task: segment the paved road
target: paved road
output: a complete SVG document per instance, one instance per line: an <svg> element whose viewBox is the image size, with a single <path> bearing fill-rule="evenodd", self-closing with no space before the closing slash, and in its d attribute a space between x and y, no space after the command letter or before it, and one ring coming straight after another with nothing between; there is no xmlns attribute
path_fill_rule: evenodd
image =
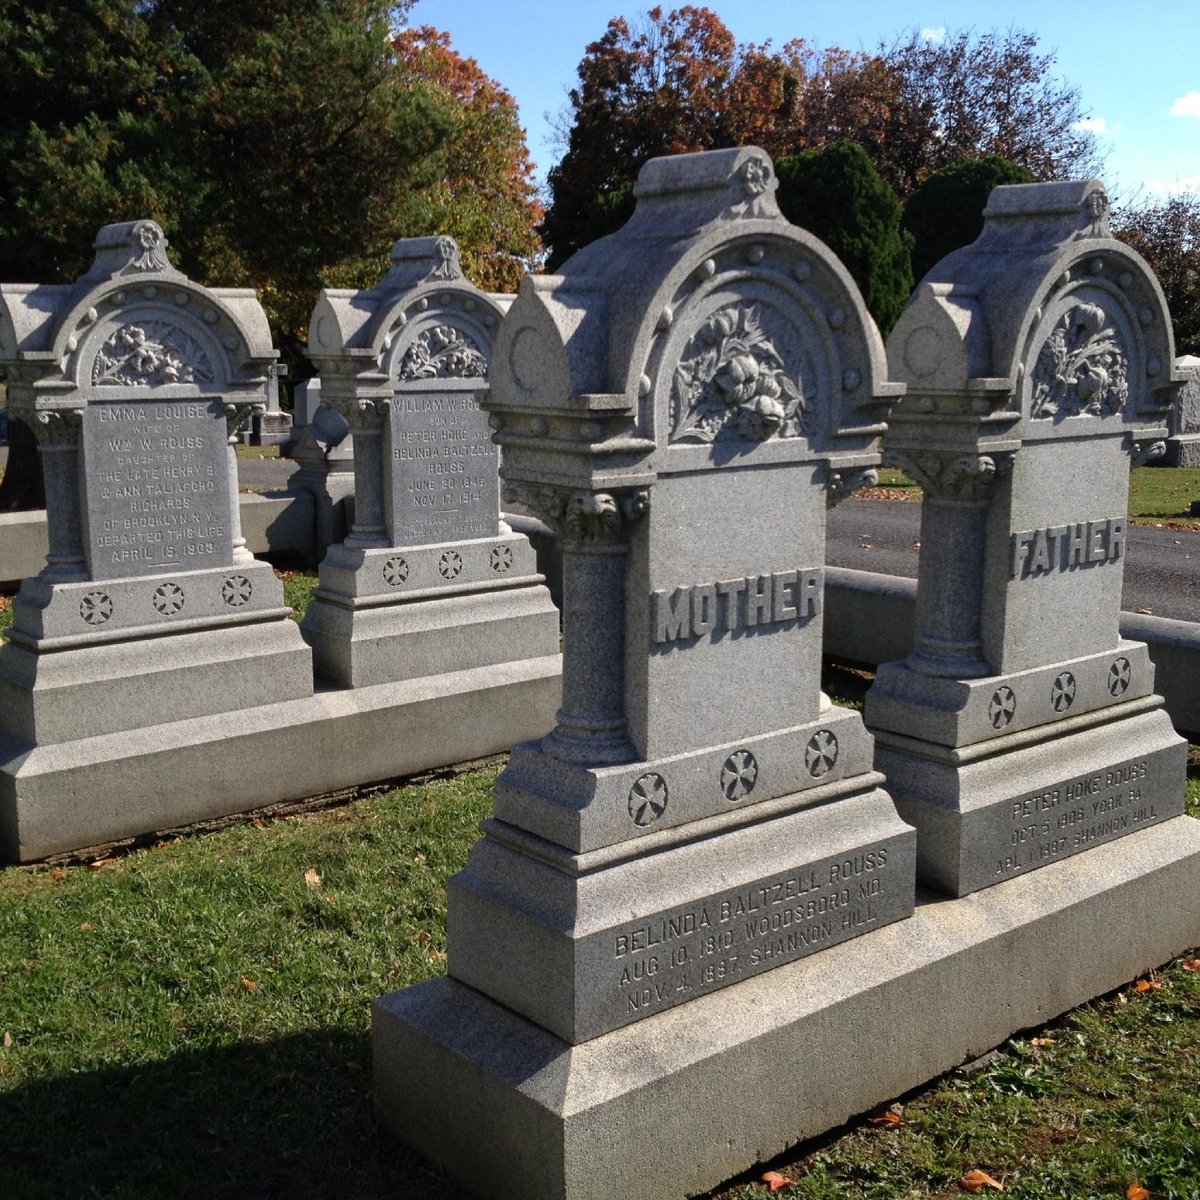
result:
<svg viewBox="0 0 1200 1200"><path fill-rule="evenodd" d="M1131 611L1146 609L1156 616L1200 622L1200 532L1174 531L1144 526L1129 526L1123 607ZM828 561L835 566L913 577L917 574L920 504L916 502L850 499L831 511L828 532Z"/></svg>
<svg viewBox="0 0 1200 1200"><path fill-rule="evenodd" d="M1129 611L1148 609L1153 615L1200 622L1200 532L1174 531L1143 526L1128 527L1128 557L1122 606ZM829 561L832 565L915 578L917 572L920 507L919 502L849 499L832 511L829 523ZM283 489L297 465L289 459L240 459L239 476L242 486L263 490ZM6 456L5 448L0 447L0 469Z"/></svg>

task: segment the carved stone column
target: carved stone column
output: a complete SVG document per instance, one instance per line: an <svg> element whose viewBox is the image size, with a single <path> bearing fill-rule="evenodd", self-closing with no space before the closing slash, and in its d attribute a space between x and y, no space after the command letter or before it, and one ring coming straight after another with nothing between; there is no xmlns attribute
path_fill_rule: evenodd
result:
<svg viewBox="0 0 1200 1200"><path fill-rule="evenodd" d="M347 547L364 549L389 546L384 497L384 433L390 411L390 401L386 399L360 400L349 406L336 406L349 423L354 440L355 512L353 525L345 541Z"/></svg>
<svg viewBox="0 0 1200 1200"><path fill-rule="evenodd" d="M505 499L523 504L560 534L563 560L563 643L562 704L556 715L556 727L542 742L542 751L563 760L588 767L633 761L636 755L627 731L624 688L625 582L630 529L648 507L649 493L645 488L613 493L563 490L506 485Z"/></svg>
<svg viewBox="0 0 1200 1200"><path fill-rule="evenodd" d="M241 527L238 461L236 451L238 432L247 420L264 412L266 408L265 402L247 403L225 403L225 409L227 428L230 523L230 531L232 550L232 564L244 565L253 562L253 555L247 548Z"/></svg>
<svg viewBox="0 0 1200 1200"><path fill-rule="evenodd" d="M993 666L985 659L981 642L986 522L994 477L1011 464L1011 454L991 456L944 450L907 454L892 451L885 455L885 462L905 470L924 490L921 521L921 565L916 606L914 647L905 663L911 670L927 675L964 679L993 675Z"/></svg>
<svg viewBox="0 0 1200 1200"><path fill-rule="evenodd" d="M49 547L43 578L59 581L81 580L89 577L84 546L80 499L79 462L79 447L83 410L42 411L29 414L13 413L29 425L37 440L44 473Z"/></svg>

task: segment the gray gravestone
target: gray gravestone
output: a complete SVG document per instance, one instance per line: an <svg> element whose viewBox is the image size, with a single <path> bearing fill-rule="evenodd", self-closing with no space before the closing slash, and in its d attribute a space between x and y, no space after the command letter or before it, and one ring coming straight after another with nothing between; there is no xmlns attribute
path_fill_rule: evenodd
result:
<svg viewBox="0 0 1200 1200"><path fill-rule="evenodd" d="M1176 371L1183 381L1168 419L1169 432L1164 455L1157 461L1163 466L1190 467L1200 466L1200 359L1190 354L1176 359Z"/></svg>
<svg viewBox="0 0 1200 1200"><path fill-rule="evenodd" d="M527 278L499 333L486 400L503 454L504 495L559 530L563 551L564 679L556 729L540 741L517 747L495 787L495 814L448 893L449 993L384 997L376 1007L375 1044L378 1106L388 1127L443 1160L445 1145L416 1112L450 1114L476 1070L515 1081L537 1073L544 1053L488 1034L517 1012L565 1050L641 1022L668 1041L689 1025L688 1008L766 972L907 918L914 909L914 841L872 768L872 745L858 714L832 705L820 692L825 509L878 461L882 417L901 389L886 381L882 343L847 272L823 245L779 216L772 165L761 151L746 149L651 161L639 175L637 213L622 231L577 253L557 275ZM494 1194L557 1194L534 1178L534 1161L574 1123L594 1134L593 1117L573 1114L569 1094L590 1090L584 1066L554 1119L539 1129ZM479 1039L471 1066L412 1014L424 1010L442 1029L467 1021ZM516 1082L488 1105L516 1130L523 1100ZM705 1104L719 1104L720 1087L710 1079Z"/></svg>
<svg viewBox="0 0 1200 1200"><path fill-rule="evenodd" d="M170 265L161 229L150 220L103 227L90 271L74 284L59 286L0 285L0 362L8 375L10 411L37 434L46 481L49 552L44 571L24 583L14 602L9 642L0 651L0 734L32 747L125 733L122 753L133 760L155 742L154 728L312 694L310 656L284 607L281 585L268 565L253 559L240 535L234 440L238 426L262 406L265 373L275 360L263 311L250 290L201 288ZM28 766L13 758L10 798L21 789L13 779ZM20 836L10 818L8 853ZM38 793L47 804L58 802L49 790Z"/></svg>
<svg viewBox="0 0 1200 1200"><path fill-rule="evenodd" d="M1129 467L1159 452L1173 392L1171 328L1162 293L1143 260L1108 234L1106 194L1096 181L1002 187L992 193L979 240L943 260L924 282L888 341L890 367L910 390L894 411L885 443L889 457L924 486L915 642L908 660L881 666L865 709L877 742L876 764L885 772L902 814L917 827L921 877L960 896L1182 813L1185 748L1153 692L1153 668L1144 644L1121 640L1118 628L1125 549Z"/></svg>
<svg viewBox="0 0 1200 1200"><path fill-rule="evenodd" d="M391 271L375 288L360 292L325 290L313 313L308 352L320 369L322 408L344 416L354 436L355 523L343 542L332 547L321 565L319 586L302 625L320 675L345 686L381 684L557 654L559 620L527 539L500 521L497 453L474 395L485 382L502 307L463 278L452 238L400 240L393 249Z"/></svg>

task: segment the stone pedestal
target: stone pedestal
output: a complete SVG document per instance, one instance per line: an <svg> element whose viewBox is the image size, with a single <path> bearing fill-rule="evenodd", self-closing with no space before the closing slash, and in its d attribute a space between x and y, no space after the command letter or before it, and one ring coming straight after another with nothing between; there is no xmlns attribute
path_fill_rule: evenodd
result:
<svg viewBox="0 0 1200 1200"><path fill-rule="evenodd" d="M384 1124L473 1194L493 1200L676 1200L710 1190L754 1164L875 1108L1003 1042L1139 975L1200 942L1200 821L1182 816L1041 871L956 900L922 894L912 917L576 1046L452 978L438 979L377 999L372 1017L376 1110Z"/></svg>

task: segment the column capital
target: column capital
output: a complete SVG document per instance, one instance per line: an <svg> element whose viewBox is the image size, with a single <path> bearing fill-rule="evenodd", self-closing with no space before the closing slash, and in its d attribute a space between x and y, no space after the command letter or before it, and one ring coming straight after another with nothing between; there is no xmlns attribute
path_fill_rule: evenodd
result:
<svg viewBox="0 0 1200 1200"><path fill-rule="evenodd" d="M909 452L894 450L885 451L884 463L904 471L922 487L928 497L938 500L979 503L986 500L997 477L1011 467L1013 455L1009 452L989 454L967 453L954 449L921 449Z"/></svg>
<svg viewBox="0 0 1200 1200"><path fill-rule="evenodd" d="M503 491L505 502L521 505L559 534L565 542L579 547L594 546L615 546L627 540L631 527L649 509L650 495L648 487L597 491L505 480Z"/></svg>

